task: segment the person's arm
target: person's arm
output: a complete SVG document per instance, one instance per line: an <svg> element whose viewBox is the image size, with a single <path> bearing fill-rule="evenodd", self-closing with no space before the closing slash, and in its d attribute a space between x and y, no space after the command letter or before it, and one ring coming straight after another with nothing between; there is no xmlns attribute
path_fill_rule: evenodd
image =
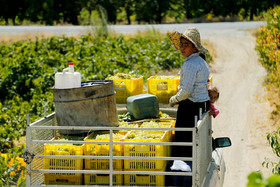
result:
<svg viewBox="0 0 280 187"><path fill-rule="evenodd" d="M181 72L182 74L180 78L183 78L183 84L179 87L181 88L177 93L176 95L175 95L178 102L182 101L188 98L193 90L196 79L197 69L198 68L195 64L189 63L188 62L184 64L181 70L183 72Z"/></svg>
<svg viewBox="0 0 280 187"><path fill-rule="evenodd" d="M215 111L215 117L219 114L219 110L215 108L214 113Z"/></svg>
<svg viewBox="0 0 280 187"><path fill-rule="evenodd" d="M211 105L209 113L210 117L212 114L214 118L219 114L219 110L218 109L213 106L215 105Z"/></svg>

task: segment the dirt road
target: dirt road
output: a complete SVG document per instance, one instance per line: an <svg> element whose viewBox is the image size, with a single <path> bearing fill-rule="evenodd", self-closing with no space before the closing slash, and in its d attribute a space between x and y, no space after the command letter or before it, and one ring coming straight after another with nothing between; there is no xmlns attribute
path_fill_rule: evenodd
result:
<svg viewBox="0 0 280 187"><path fill-rule="evenodd" d="M275 157L266 139L266 133L271 132L274 128L269 120L271 110L267 97L265 89L262 85L266 72L259 62L257 53L254 49L255 45L255 37L247 30L237 30L233 29L230 31L228 30L219 32L202 34L202 39L206 39L213 43L217 51L217 57L211 69L211 73L213 76L213 83L220 89L220 98L215 105L220 110L220 114L213 121L213 137L218 137L227 136L231 138L232 142L232 146L224 149L224 155L227 169L224 183L224 187L245 187L247 183L247 175L253 171L261 171L265 178L271 174L271 169L262 168L262 163L266 157L275 158Z"/></svg>

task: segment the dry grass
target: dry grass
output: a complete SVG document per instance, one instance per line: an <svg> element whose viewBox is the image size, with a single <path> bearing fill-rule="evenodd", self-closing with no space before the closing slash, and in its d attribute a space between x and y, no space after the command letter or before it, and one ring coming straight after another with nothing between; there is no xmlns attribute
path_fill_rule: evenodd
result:
<svg viewBox="0 0 280 187"><path fill-rule="evenodd" d="M19 146L27 144L26 143L26 136L22 136L19 140L16 140L14 141L15 147L19 147Z"/></svg>
<svg viewBox="0 0 280 187"><path fill-rule="evenodd" d="M275 126L279 128L280 126L280 113L279 109L280 103L279 93L273 89L272 89L268 86L267 85L268 91L268 99L270 103L270 104L273 108L273 110L271 114L270 119L273 120L273 126Z"/></svg>
<svg viewBox="0 0 280 187"><path fill-rule="evenodd" d="M41 34L37 35L33 34L27 34L11 35L2 35L4 34L0 35L0 43L4 43L3 42L8 44L19 41L24 40L30 40L35 41L36 39L36 37L41 38L46 38L51 37L51 35Z"/></svg>
<svg viewBox="0 0 280 187"><path fill-rule="evenodd" d="M257 38L258 34L258 32L259 28L254 28L256 29L251 29L249 30L252 36L256 38Z"/></svg>
<svg viewBox="0 0 280 187"><path fill-rule="evenodd" d="M206 48L207 48L213 59L215 59L217 57L217 53L216 49L213 44L214 43L212 43L208 40L202 40L202 45Z"/></svg>
<svg viewBox="0 0 280 187"><path fill-rule="evenodd" d="M1 43L5 42L4 43L8 44L19 41L24 41L29 40L34 41L37 39L35 38L42 39L49 38L53 36L58 36L60 35L52 34L48 34L42 33L40 34L22 34L14 35L10 34L12 35L5 34L7 35L1 34L0 37L0 43ZM77 38L80 36L74 36L73 37Z"/></svg>

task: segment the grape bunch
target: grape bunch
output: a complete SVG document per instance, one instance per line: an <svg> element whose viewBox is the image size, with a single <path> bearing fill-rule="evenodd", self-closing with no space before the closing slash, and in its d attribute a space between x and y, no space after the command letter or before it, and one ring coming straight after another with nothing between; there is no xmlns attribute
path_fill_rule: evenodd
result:
<svg viewBox="0 0 280 187"><path fill-rule="evenodd" d="M131 74L117 73L116 75L108 77L107 79L111 80L124 79L135 79L138 77L135 75Z"/></svg>
<svg viewBox="0 0 280 187"><path fill-rule="evenodd" d="M157 80L172 80L179 79L178 76L158 76L154 78Z"/></svg>
<svg viewBox="0 0 280 187"><path fill-rule="evenodd" d="M146 131L148 132L142 131L135 131L131 132L130 134L128 134L127 138L130 139L161 139L163 134L164 133L151 133L151 131Z"/></svg>
<svg viewBox="0 0 280 187"><path fill-rule="evenodd" d="M105 140L103 141L108 140L110 139L110 135L109 133L107 134L97 134L93 137L90 139L99 140ZM119 133L113 133L113 140L119 140L125 136Z"/></svg>
<svg viewBox="0 0 280 187"><path fill-rule="evenodd" d="M149 122L143 122L140 127L143 128L166 128L170 127L170 123L163 123L151 121Z"/></svg>

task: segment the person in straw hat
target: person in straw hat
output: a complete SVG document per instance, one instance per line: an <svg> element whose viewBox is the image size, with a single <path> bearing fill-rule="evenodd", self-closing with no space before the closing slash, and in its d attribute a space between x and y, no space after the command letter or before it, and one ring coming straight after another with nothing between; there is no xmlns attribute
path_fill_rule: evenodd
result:
<svg viewBox="0 0 280 187"><path fill-rule="evenodd" d="M177 116L176 121L176 127L194 127L195 123L195 116L199 116L199 111L201 107L202 113L208 111L210 107L209 97L207 88L209 73L209 66L201 56L205 55L207 49L202 46L200 38L200 34L197 28L187 28L184 33L180 33L176 31L170 33L169 38L175 48L181 52L181 55L185 57L184 62L179 73L180 75L180 83L177 94L171 97L169 101L170 106L174 106L178 104ZM175 146L172 152L173 156L180 156L192 157L192 147ZM192 132L176 131L175 134L175 141L180 142L192 142Z"/></svg>
<svg viewBox="0 0 280 187"><path fill-rule="evenodd" d="M202 113L207 111L210 109L210 105L208 91L207 87L209 74L209 68L208 64L204 60L207 49L202 46L200 39L200 34L197 28L189 28L183 33L181 33L176 31L169 33L169 38L175 48L181 52L181 54L185 59L180 71L180 83L177 94L171 97L169 101L170 106L173 107L178 104L177 114L175 127L194 127L195 123L195 116L199 116L200 107L202 109ZM192 157L192 147L188 146L187 147L179 146L172 146L172 157ZM175 131L175 142L192 142L192 132L179 131ZM192 178L188 176L175 176L174 180L175 186L192 186ZM192 162L184 161L187 164L191 166Z"/></svg>

